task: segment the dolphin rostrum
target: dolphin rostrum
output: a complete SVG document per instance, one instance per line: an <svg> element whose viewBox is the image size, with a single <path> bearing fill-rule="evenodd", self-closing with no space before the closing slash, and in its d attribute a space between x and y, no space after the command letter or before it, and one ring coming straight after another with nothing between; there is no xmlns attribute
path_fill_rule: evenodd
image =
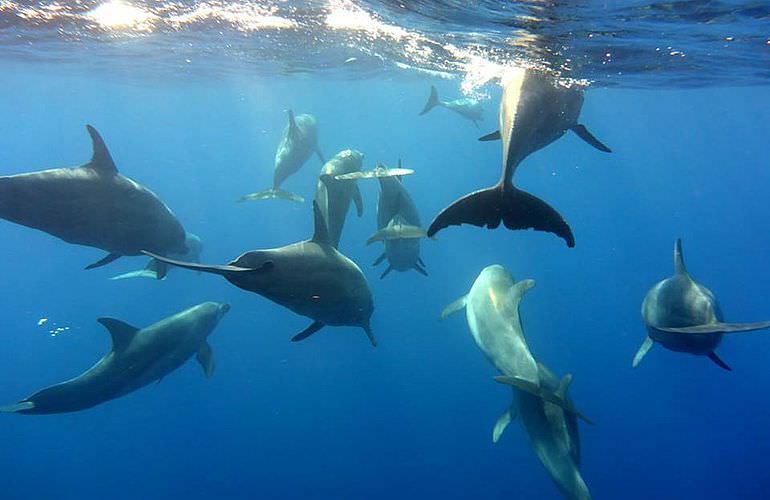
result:
<svg viewBox="0 0 770 500"><path fill-rule="evenodd" d="M214 356L207 339L222 318L230 309L230 305L213 302L206 302L190 308L142 329L112 318L97 319L110 333L112 340L112 349L89 370L71 380L48 387L13 405L0 407L0 413L49 414L80 411L123 396L161 379L181 366L195 354L207 377L212 376L214 369Z"/></svg>
<svg viewBox="0 0 770 500"><path fill-rule="evenodd" d="M575 84L569 86L537 71L517 68L505 82L499 113L499 131L485 136L482 140L502 139L502 175L496 186L471 193L457 200L440 212L429 226L428 235L432 236L445 227L452 225L470 224L491 229L497 228L501 222L509 229L532 229L550 232L564 239L569 247L573 247L576 241L569 226L558 212L541 199L514 187L512 179L516 169L524 158L559 138L568 130L572 130L587 142L601 151L611 151L590 134L585 127L577 122L583 101L583 89Z"/></svg>
<svg viewBox="0 0 770 500"><path fill-rule="evenodd" d="M327 224L332 245L336 248L338 247L347 214L351 201L355 203L357 214L360 218L363 214L363 202L356 180L337 180L336 176L360 171L363 161L363 154L355 150L346 149L338 153L322 167L317 186L315 198Z"/></svg>
<svg viewBox="0 0 770 500"><path fill-rule="evenodd" d="M245 201L271 199L283 199L302 203L305 199L296 194L280 189L281 184L290 176L299 171L310 156L315 152L323 165L325 161L317 143L318 133L317 121L314 116L307 114L302 114L295 116L292 110L288 110L288 124L284 129L275 156L273 188L242 196L240 200Z"/></svg>
<svg viewBox="0 0 770 500"><path fill-rule="evenodd" d="M424 115L437 106L443 107L455 112L474 123L478 128L478 121L483 121L483 108L481 102L475 99L469 98L465 98L448 101L440 101L437 90L435 86L431 86L431 92L427 102L419 115Z"/></svg>
<svg viewBox="0 0 770 500"><path fill-rule="evenodd" d="M151 190L120 174L100 134L92 126L86 125L93 144L93 156L89 162L79 167L53 169L0 177L0 217L15 223L43 231L70 243L101 248L109 254L85 268L91 269L105 265L123 256L140 255L143 249L162 255L186 253L185 230L174 214Z"/></svg>
<svg viewBox="0 0 770 500"><path fill-rule="evenodd" d="M280 248L248 251L225 266L206 265L177 261L146 253L151 256L172 265L193 270L220 275L239 288L258 294L301 315L311 318L313 323L293 337L292 341L303 340L327 325L332 326L356 326L362 328L372 344L376 347L376 340L370 328L370 317L374 309L372 295L365 277L359 267L351 260L335 249L331 242L324 218L318 204L314 202L315 231L311 239L288 245Z"/></svg>
<svg viewBox="0 0 770 500"><path fill-rule="evenodd" d="M509 272L501 266L493 265L482 270L468 294L446 307L442 313L442 319L453 313L465 308L468 325L475 342L488 359L503 375L495 378L498 382L512 386L516 399L497 421L493 429L492 439L496 443L515 414L520 414L534 450L556 484L567 498L578 500L590 499L590 493L580 474L579 438L577 418L589 421L574 406L566 391L573 377L567 375L560 381L531 354L524 335L519 312L519 304L525 293L536 284L533 280L514 281Z"/></svg>
<svg viewBox="0 0 770 500"><path fill-rule="evenodd" d="M722 339L724 334L744 332L770 328L770 321L751 323L725 323L718 303L714 294L707 288L694 280L687 271L682 252L681 239L677 239L674 248L674 275L657 283L648 292L642 305L642 318L647 331L647 336L633 359L633 367L637 366L656 341L669 350L697 355L705 355L720 367L727 370L732 370L715 352Z"/></svg>

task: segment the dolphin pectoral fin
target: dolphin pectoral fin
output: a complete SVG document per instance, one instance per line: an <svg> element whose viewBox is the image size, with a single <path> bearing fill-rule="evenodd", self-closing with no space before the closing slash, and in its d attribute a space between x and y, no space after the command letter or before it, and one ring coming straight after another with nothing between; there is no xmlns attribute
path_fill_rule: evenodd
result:
<svg viewBox="0 0 770 500"><path fill-rule="evenodd" d="M110 253L104 257L96 262L89 265L84 268L85 270L89 270L104 266L116 260L122 256L119 254L114 253Z"/></svg>
<svg viewBox="0 0 770 500"><path fill-rule="evenodd" d="M471 120L477 129L477 130L481 131L479 124L477 120L473 119L474 120Z"/></svg>
<svg viewBox="0 0 770 500"><path fill-rule="evenodd" d="M384 279L393 269L392 265L388 265L387 269L381 274L380 279Z"/></svg>
<svg viewBox="0 0 770 500"><path fill-rule="evenodd" d="M245 201L266 200L279 199L299 203L304 203L304 197L301 196L282 189L272 188L255 192L240 197L238 201Z"/></svg>
<svg viewBox="0 0 770 500"><path fill-rule="evenodd" d="M491 133L485 135L479 138L478 137L478 141L490 141L501 140L501 135L499 130L498 130Z"/></svg>
<svg viewBox="0 0 770 500"><path fill-rule="evenodd" d="M35 404L30 401L25 401L14 404L5 406L0 406L0 413L15 413L35 408Z"/></svg>
<svg viewBox="0 0 770 500"><path fill-rule="evenodd" d="M502 413L495 423L492 434L492 439L493 443L497 443L502 434L509 424L516 416L516 412L512 404L506 411Z"/></svg>
<svg viewBox="0 0 770 500"><path fill-rule="evenodd" d="M525 279L517 282L511 286L507 295L508 303L516 310L518 310L518 306L524 295L537 284L533 279Z"/></svg>
<svg viewBox="0 0 770 500"><path fill-rule="evenodd" d="M355 183L352 189L352 197L356 208L358 218L363 216L364 209L362 197L360 190L357 183Z"/></svg>
<svg viewBox="0 0 770 500"><path fill-rule="evenodd" d="M419 263L415 263L415 264L413 267L414 270L426 277L428 277L428 273L427 272Z"/></svg>
<svg viewBox="0 0 770 500"><path fill-rule="evenodd" d="M551 403L559 407L563 410L572 414L589 424L593 425L593 421L591 420L575 408L566 397L561 397L555 393L544 389L537 384L519 377L503 376L497 376L493 378L499 383L512 386L521 391L526 392L541 399L546 402Z"/></svg>
<svg viewBox="0 0 770 500"><path fill-rule="evenodd" d="M457 200L440 212L428 228L427 236L432 237L440 230L451 225L470 224L491 229L498 228L501 222L510 230L531 229L553 233L565 240L567 246L571 248L575 246L574 236L569 226L559 213L544 201L530 194L510 186L506 188L504 184L499 184L494 187L473 192Z"/></svg>
<svg viewBox="0 0 770 500"><path fill-rule="evenodd" d="M303 340L307 338L321 329L326 325L319 321L315 321L301 332L291 338L291 342L297 342Z"/></svg>
<svg viewBox="0 0 770 500"><path fill-rule="evenodd" d="M379 265L381 263L385 260L387 256L385 252L383 252L374 262L372 265L375 266Z"/></svg>
<svg viewBox="0 0 770 500"><path fill-rule="evenodd" d="M108 279L113 280L120 280L136 278L141 278L158 279L155 271L146 269L143 269L114 276Z"/></svg>
<svg viewBox="0 0 770 500"><path fill-rule="evenodd" d="M199 363L203 369L206 378L211 378L214 372L215 368L215 361L213 351L209 343L204 341L197 353L196 358Z"/></svg>
<svg viewBox="0 0 770 500"><path fill-rule="evenodd" d="M579 124L572 127L571 130L583 140L590 145L602 152L610 153L613 151L605 145L589 132L585 126L581 124Z"/></svg>
<svg viewBox="0 0 770 500"><path fill-rule="evenodd" d="M683 333L704 334L711 333L715 334L748 332L770 328L770 320L765 322L747 323L725 323L719 322L701 325L686 327L675 328L655 327L656 331L657 330L673 333Z"/></svg>
<svg viewBox="0 0 770 500"><path fill-rule="evenodd" d="M455 313L465 308L467 303L467 294L466 294L451 303L443 309L440 315L440 320L444 320L450 315Z"/></svg>
<svg viewBox="0 0 770 500"><path fill-rule="evenodd" d="M632 363L632 367L636 368L647 353L651 349L653 345L653 340L648 336L647 336L634 357Z"/></svg>
<svg viewBox="0 0 770 500"><path fill-rule="evenodd" d="M366 246L367 246L377 241L383 241L385 238L383 234L382 230L380 230L376 232L366 240Z"/></svg>
<svg viewBox="0 0 770 500"><path fill-rule="evenodd" d="M438 96L437 90L435 86L431 86L431 91L428 99L422 110L419 114L421 116L428 112L440 103Z"/></svg>
<svg viewBox="0 0 770 500"><path fill-rule="evenodd" d="M326 163L324 157L319 148L316 148L315 152L321 163L324 164Z"/></svg>
<svg viewBox="0 0 770 500"><path fill-rule="evenodd" d="M373 333L369 325L366 325L362 327L364 330L370 342L373 347L377 347L378 342Z"/></svg>
<svg viewBox="0 0 770 500"><path fill-rule="evenodd" d="M708 358L720 367L728 371L732 371L731 367L724 362L716 353L712 351L708 354Z"/></svg>
<svg viewBox="0 0 770 500"><path fill-rule="evenodd" d="M274 263L271 261L267 261L258 268L245 268L237 266L227 265L207 265L187 262L171 259L143 250L142 253L157 260L174 266L197 271L202 272L220 275L226 277L241 274L255 273L253 274L268 272L274 268Z"/></svg>
<svg viewBox="0 0 770 500"><path fill-rule="evenodd" d="M118 173L118 170L112 158L106 145L98 131L92 125L86 125L87 130L92 140L93 152L91 161L83 167L90 168L102 174L114 175Z"/></svg>
<svg viewBox="0 0 770 500"><path fill-rule="evenodd" d="M417 261L423 268L425 268L427 267L423 260L419 257L418 256Z"/></svg>
<svg viewBox="0 0 770 500"><path fill-rule="evenodd" d="M159 280L163 280L166 278L168 271L168 265L166 262L158 261L157 259L153 259L155 263L156 277Z"/></svg>

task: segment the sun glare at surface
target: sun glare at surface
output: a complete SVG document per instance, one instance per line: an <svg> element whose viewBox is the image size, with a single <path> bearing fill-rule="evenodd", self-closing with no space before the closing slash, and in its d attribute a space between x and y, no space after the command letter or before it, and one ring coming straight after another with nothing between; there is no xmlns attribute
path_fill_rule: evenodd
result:
<svg viewBox="0 0 770 500"><path fill-rule="evenodd" d="M150 30L155 15L139 7L117 0L113 0L102 4L90 11L87 15L88 18L96 22L102 27L110 29L121 29Z"/></svg>

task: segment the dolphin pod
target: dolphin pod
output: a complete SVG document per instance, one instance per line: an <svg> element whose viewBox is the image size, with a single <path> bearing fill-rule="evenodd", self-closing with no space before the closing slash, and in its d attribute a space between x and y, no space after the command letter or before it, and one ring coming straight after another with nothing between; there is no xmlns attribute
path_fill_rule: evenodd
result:
<svg viewBox="0 0 770 500"><path fill-rule="evenodd" d="M108 330L112 340L112 349L92 367L82 374L72 379L41 390L13 405L0 407L0 413L49 414L81 411L128 394L162 378L174 371L195 354L207 377L211 377L214 370L214 356L207 339L222 318L230 309L230 305L212 302L206 302L190 308L142 329L112 318L98 318L99 322Z"/></svg>
<svg viewBox="0 0 770 500"><path fill-rule="evenodd" d="M323 165L325 161L317 143L318 133L317 121L314 116L307 114L302 114L295 116L292 110L288 110L288 123L284 130L275 155L273 184L272 188L242 196L241 201L273 199L283 199L301 203L305 199L298 195L281 189L281 185L286 179L300 170L310 156L315 153Z"/></svg>
<svg viewBox="0 0 770 500"><path fill-rule="evenodd" d="M437 106L443 107L456 113L473 122L478 128L478 122L483 120L483 107L480 101L470 98L463 98L450 101L441 101L438 96L438 92L435 86L431 86L431 91L428 99L422 110L419 114L420 116L424 115Z"/></svg>
<svg viewBox="0 0 770 500"><path fill-rule="evenodd" d="M274 249L254 250L243 254L225 266L196 264L169 259L146 252L150 256L171 265L202 272L220 275L239 288L259 294L276 303L313 320L307 328L293 337L291 341L301 341L326 326L356 326L363 329L374 347L377 343L369 324L374 307L372 295L365 277L358 266L334 247L326 226L326 222L318 204L314 202L315 231L311 239Z"/></svg>
<svg viewBox="0 0 770 500"><path fill-rule="evenodd" d="M569 247L574 247L575 239L571 229L559 213L544 201L513 186L512 180L515 170L524 158L558 139L568 130L573 130L580 137L599 150L606 152L611 151L589 133L585 127L577 122L583 100L583 89L575 84L568 86L541 72L517 68L505 82L499 113L499 130L482 138L482 140L502 139L502 176L495 186L470 193L454 202L439 213L428 228L428 235L433 236L439 231L451 225L470 224L491 229L497 228L501 222L509 229L531 229L550 232L564 239Z"/></svg>
<svg viewBox="0 0 770 500"><path fill-rule="evenodd" d="M677 239L674 246L674 275L657 283L648 292L642 304L642 318L647 331L647 336L633 359L632 365L636 368L655 342L673 351L706 356L723 369L732 370L715 352L725 334L745 332L770 328L770 321L751 323L724 323L721 310L715 296L710 290L693 279L687 271L682 251L681 239Z"/></svg>
<svg viewBox="0 0 770 500"><path fill-rule="evenodd" d="M514 281L509 272L500 265L492 265L482 270L468 293L445 308L441 315L442 319L465 308L468 327L478 347L502 375L495 378L498 382L512 386L516 400L498 419L493 429L492 441L497 442L510 421L519 413L530 439L533 449L555 483L567 499L586 500L592 498L579 470L580 456L577 418L588 419L576 410L566 391L573 377L567 375L560 381L552 372L533 357L526 342L520 317L519 306L524 294L536 284L533 280Z"/></svg>
<svg viewBox="0 0 770 500"><path fill-rule="evenodd" d="M151 190L120 174L102 138L93 126L87 125L87 130L92 140L93 154L89 162L79 167L53 169L0 177L0 217L12 222L43 231L70 243L99 248L109 253L105 257L85 268L91 269L108 264L123 256L140 255L143 249L161 255L186 254L188 250L185 244L185 230L174 214Z"/></svg>

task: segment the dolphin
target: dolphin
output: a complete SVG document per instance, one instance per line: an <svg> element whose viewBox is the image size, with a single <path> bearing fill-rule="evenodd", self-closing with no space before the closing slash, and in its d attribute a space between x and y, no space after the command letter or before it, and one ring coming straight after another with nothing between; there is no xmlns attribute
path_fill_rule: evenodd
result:
<svg viewBox="0 0 770 500"><path fill-rule="evenodd" d="M568 86L538 71L517 68L505 82L499 113L499 131L482 137L482 141L502 138L502 176L494 187L473 192L457 200L440 212L429 226L428 235L432 236L445 227L452 225L470 224L495 230L502 221L508 229L532 229L551 232L564 239L569 247L574 247L575 242L572 230L559 213L541 199L514 187L512 178L520 162L530 154L546 146L562 136L568 130L572 130L581 138L599 150L606 152L611 151L589 133L586 128L577 122L583 101L583 89L575 84Z"/></svg>
<svg viewBox="0 0 770 500"><path fill-rule="evenodd" d="M677 239L674 248L674 275L655 284L648 292L643 301L641 315L647 331L647 336L633 359L632 367L636 367L651 348L654 342L658 342L669 350L697 355L705 355L721 368L728 370L732 369L714 352L725 334L751 331L770 328L770 321L751 323L725 323L718 303L714 294L707 288L694 280L687 271L682 252L681 239Z"/></svg>
<svg viewBox="0 0 770 500"><path fill-rule="evenodd" d="M481 102L475 99L469 98L465 98L448 101L443 101L439 100L437 89L431 85L431 92L427 102L422 110L419 114L421 116L427 113L435 107L440 106L455 112L474 123L478 128L478 121L483 121L483 108Z"/></svg>
<svg viewBox="0 0 770 500"><path fill-rule="evenodd" d="M346 149L338 153L322 167L316 191L315 199L319 206L326 222L333 247L338 248L347 213L352 200L355 204L358 217L363 216L363 202L356 180L337 180L335 176L361 171L363 159L363 154L355 150Z"/></svg>
<svg viewBox="0 0 770 500"><path fill-rule="evenodd" d="M242 196L240 200L244 201L270 199L283 199L300 203L304 201L302 197L284 190L280 189L281 184L290 176L298 172L314 151L322 163L326 163L317 142L317 121L314 116L307 114L302 114L295 116L292 110L288 110L288 124L284 129L275 156L273 188Z"/></svg>
<svg viewBox="0 0 770 500"><path fill-rule="evenodd" d="M239 288L258 294L298 314L313 319L312 324L291 339L296 342L305 339L325 326L356 326L363 329L374 347L377 343L370 326L370 317L374 308L372 295L364 274L354 262L339 252L332 244L323 215L318 205L314 202L314 215L315 229L313 238L278 248L248 251L224 266L198 264L173 260L146 252L150 256L172 265L193 270L220 275Z"/></svg>
<svg viewBox="0 0 770 500"><path fill-rule="evenodd" d="M214 356L207 339L222 318L230 309L230 305L214 302L205 302L162 320L144 329L140 329L113 318L100 318L96 320L107 329L112 339L112 349L92 367L73 379L46 388L13 405L0 407L0 413L51 414L81 411L128 394L164 377L177 369L195 354L207 377L211 377L214 370Z"/></svg>
<svg viewBox="0 0 770 500"><path fill-rule="evenodd" d="M159 266L158 261L154 259L150 259L144 269L129 272L111 277L110 280L119 280L136 278L165 279L165 274L167 271L166 266ZM196 263L200 262L200 257L202 250L202 240L196 235L190 232L186 233L185 242L187 248L187 252L183 254L173 254L168 256L172 258L187 258L191 261Z"/></svg>
<svg viewBox="0 0 770 500"><path fill-rule="evenodd" d="M414 237L415 231L421 231L421 221L415 204L408 192L404 187L400 177L379 177L380 189L377 212L377 223L378 231L367 243L381 239L384 243L385 248L383 252L373 264L378 265L387 258L389 267L380 275L381 280L393 270L402 271L414 270L427 277L424 263L420 257L420 242L419 237ZM398 234L400 228L401 237L391 237ZM390 237L385 237L390 232Z"/></svg>
<svg viewBox="0 0 770 500"><path fill-rule="evenodd" d="M0 218L45 232L70 243L100 248L109 253L105 257L85 268L92 269L108 264L123 256L140 255L143 248L162 255L186 253L185 230L171 210L149 189L120 174L101 136L92 125L86 125L94 146L91 161L79 167L53 169L0 177Z"/></svg>
<svg viewBox="0 0 770 500"><path fill-rule="evenodd" d="M497 442L510 421L519 413L530 438L534 450L554 481L567 498L584 500L592 498L579 472L579 441L577 418L590 422L583 414L576 410L566 391L572 379L571 375L566 375L561 382L531 354L524 335L519 312L519 305L525 293L536 285L533 279L515 282L509 272L499 264L484 268L473 284L469 293L446 307L441 315L442 319L465 308L468 325L475 342L487 358L503 375L495 378L498 382L513 386L516 399L497 421L493 429L493 442Z"/></svg>

